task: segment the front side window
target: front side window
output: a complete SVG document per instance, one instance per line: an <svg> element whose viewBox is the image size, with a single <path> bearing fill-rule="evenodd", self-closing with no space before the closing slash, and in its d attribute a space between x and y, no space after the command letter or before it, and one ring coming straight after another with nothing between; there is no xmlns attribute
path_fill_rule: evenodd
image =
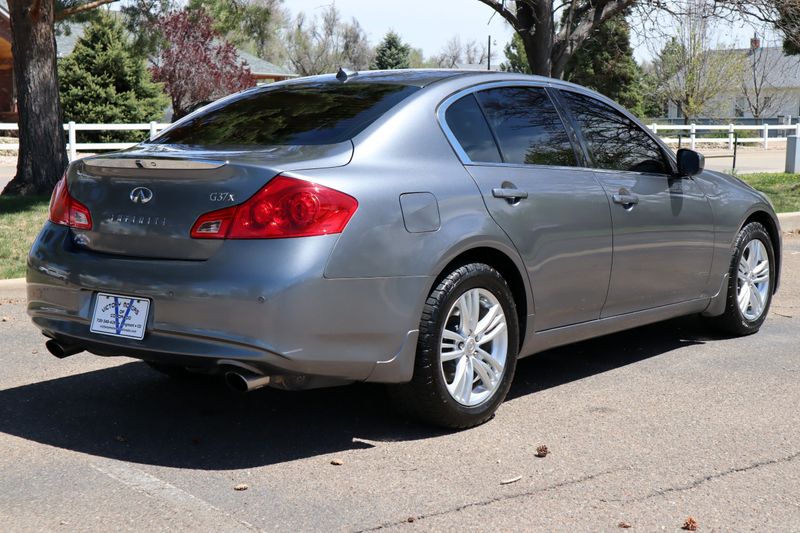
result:
<svg viewBox="0 0 800 533"><path fill-rule="evenodd" d="M563 90L561 94L568 104L583 134L596 167L604 169L652 173L670 173L670 167L658 143L635 123L611 107L593 98Z"/></svg>
<svg viewBox="0 0 800 533"><path fill-rule="evenodd" d="M562 166L576 166L577 162L574 150L568 134L555 107L544 89L535 87L504 87L481 91L476 94L487 120L497 139L504 162L515 164L528 164Z"/></svg>
<svg viewBox="0 0 800 533"><path fill-rule="evenodd" d="M286 145L312 145L335 144L352 138L401 101L417 91L418 87L397 84L317 82L288 85L252 90L209 107L196 115L188 117L153 140L153 144L167 144L228 147Z"/></svg>

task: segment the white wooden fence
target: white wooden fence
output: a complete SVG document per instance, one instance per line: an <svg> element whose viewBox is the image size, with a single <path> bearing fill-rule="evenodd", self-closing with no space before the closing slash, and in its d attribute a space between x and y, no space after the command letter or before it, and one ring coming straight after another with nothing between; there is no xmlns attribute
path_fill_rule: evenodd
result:
<svg viewBox="0 0 800 533"><path fill-rule="evenodd" d="M728 150L732 149L737 132L752 131L758 132L756 136L738 137L738 143L761 143L766 150L771 142L785 141L788 135L800 136L800 124L790 125L701 125L695 124L681 125L652 123L648 127L656 134L661 135L665 142L677 144L680 138L681 145L685 139L690 148L695 149L698 144L727 144ZM142 130L149 131L150 138L171 124L154 122L134 124L78 124L70 122L63 125L68 134L68 142L67 146L70 161L76 159L78 151L120 150L134 145L136 143L82 143L77 141L78 131L131 131ZM0 130L18 130L17 123L0 123ZM18 143L0 144L0 150L18 150ZM703 132L726 132L727 135L716 137L704 137ZM770 137L769 131L783 131L782 135ZM669 132L673 132L671 137L663 136Z"/></svg>
<svg viewBox="0 0 800 533"><path fill-rule="evenodd" d="M83 143L77 142L77 131L149 131L149 136L151 140L157 133L171 125L167 123L158 123L154 121L149 123L125 124L77 124L71 121L63 126L68 133L68 139L67 148L70 160L77 159L77 151L121 150L132 146L136 143ZM0 131L18 130L18 123L0 123ZM18 143L0 144L0 150L16 150L20 147Z"/></svg>
<svg viewBox="0 0 800 533"><path fill-rule="evenodd" d="M719 143L726 144L729 150L733 149L734 138L739 143L761 143L764 149L768 148L770 142L786 141L788 135L800 136L800 123L793 125L736 125L732 124L722 125L705 125L691 124L685 125L659 124L653 123L648 126L654 133L661 136L662 140L668 143L679 143L678 136L668 137L663 136L667 132L676 132L682 142L686 141L691 149L695 149L698 143ZM703 137L702 132L726 132L727 135L716 137ZM743 131L755 131L758 135L749 137L736 136L737 133ZM783 131L781 136L769 136L769 131Z"/></svg>

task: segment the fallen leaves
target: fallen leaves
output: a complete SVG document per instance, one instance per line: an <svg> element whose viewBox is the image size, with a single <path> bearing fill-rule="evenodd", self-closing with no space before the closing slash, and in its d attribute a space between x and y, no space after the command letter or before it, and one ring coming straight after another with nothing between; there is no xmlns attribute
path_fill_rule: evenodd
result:
<svg viewBox="0 0 800 533"><path fill-rule="evenodd" d="M243 491L248 490L249 486L247 484L241 483L234 486L234 488L235 491Z"/></svg>
<svg viewBox="0 0 800 533"><path fill-rule="evenodd" d="M509 484L514 483L522 479L522 476L518 476L500 481L501 485L505 485Z"/></svg>
<svg viewBox="0 0 800 533"><path fill-rule="evenodd" d="M408 523L412 523L416 521L415 517L411 516L410 515L407 520Z"/></svg>
<svg viewBox="0 0 800 533"><path fill-rule="evenodd" d="M339 466L343 465L343 461L339 459L335 459L331 460L330 464L335 466Z"/></svg>
<svg viewBox="0 0 800 533"><path fill-rule="evenodd" d="M541 445L537 447L536 452L536 457L544 458L545 457L550 453L548 447L545 445Z"/></svg>
<svg viewBox="0 0 800 533"><path fill-rule="evenodd" d="M632 527L630 523L624 521L620 521L618 524L619 529L620 528L627 529Z"/></svg>
<svg viewBox="0 0 800 533"><path fill-rule="evenodd" d="M693 517L689 516L685 521L682 527L683 530L692 531L697 531L698 527L698 523Z"/></svg>
<svg viewBox="0 0 800 533"><path fill-rule="evenodd" d="M4 316L1 319L0 317L0 321L4 322L8 322L12 319L10 317Z"/></svg>

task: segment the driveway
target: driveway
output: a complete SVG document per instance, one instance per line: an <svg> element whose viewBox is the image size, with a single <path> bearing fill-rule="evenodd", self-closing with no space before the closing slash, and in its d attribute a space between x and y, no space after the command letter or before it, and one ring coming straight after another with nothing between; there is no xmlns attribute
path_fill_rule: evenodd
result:
<svg viewBox="0 0 800 533"><path fill-rule="evenodd" d="M696 518L701 531L728 530L800 531L800 333L800 238L786 239L784 283L761 333L746 338L726 339L711 335L697 317L674 320L543 353L520 362L511 395L491 422L471 430L449 434L407 423L393 415L380 387L362 385L298 393L263 389L242 397L226 391L216 379L175 382L130 359L104 359L83 354L60 361L46 354L42 339L26 318L20 290L0 292L0 342L3 364L0 382L0 519L4 531L280 530L285 531L457 530L472 531L610 531L624 521L640 531L678 531L688 516ZM552 454L538 459L534 451L544 443Z"/></svg>

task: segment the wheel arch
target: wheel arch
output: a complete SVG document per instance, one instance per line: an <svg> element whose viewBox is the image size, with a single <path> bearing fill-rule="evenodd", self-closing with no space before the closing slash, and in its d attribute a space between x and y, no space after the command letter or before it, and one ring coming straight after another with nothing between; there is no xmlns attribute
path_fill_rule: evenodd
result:
<svg viewBox="0 0 800 533"><path fill-rule="evenodd" d="M519 348L523 346L526 334L528 313L533 314L533 299L528 277L520 260L512 258L512 254L505 250L484 243L461 251L447 258L444 263L439 266L428 292L438 285L441 280L458 267L471 263L483 263L489 265L500 273L509 285L516 306L519 329Z"/></svg>
<svg viewBox="0 0 800 533"><path fill-rule="evenodd" d="M766 229L771 241L773 247L775 260L775 282L773 290L773 294L777 291L779 284L781 269L781 240L780 227L777 221L768 211L761 209L757 209L749 214L740 226L737 235L744 227L753 222L757 222L763 225Z"/></svg>

